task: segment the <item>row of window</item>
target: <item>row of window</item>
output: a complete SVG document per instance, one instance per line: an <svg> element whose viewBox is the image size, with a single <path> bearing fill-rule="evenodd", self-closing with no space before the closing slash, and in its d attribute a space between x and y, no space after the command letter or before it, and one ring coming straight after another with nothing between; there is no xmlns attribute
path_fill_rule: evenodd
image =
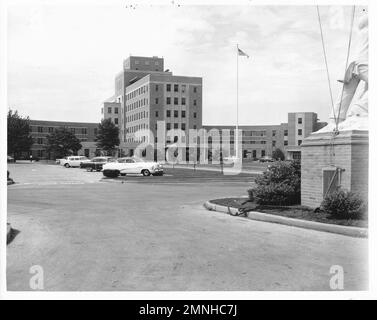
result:
<svg viewBox="0 0 377 320"><path fill-rule="evenodd" d="M146 65L150 65L150 61L149 60L145 60L144 63ZM140 63L140 61L139 60L135 60L135 65L139 65ZM159 62L157 61L155 61L154 64L155 66L159 66Z"/></svg>
<svg viewBox="0 0 377 320"><path fill-rule="evenodd" d="M114 114L119 114L119 108L118 107L114 107ZM107 109L107 113L110 114L112 113L112 107L108 107Z"/></svg>
<svg viewBox="0 0 377 320"><path fill-rule="evenodd" d="M243 134L245 136L266 136L266 131L262 130L263 131L244 131Z"/></svg>
<svg viewBox="0 0 377 320"><path fill-rule="evenodd" d="M173 110L166 110L166 117L169 118L172 116L172 112L171 111ZM174 118L178 118L179 116L179 112L178 110L174 110L173 112ZM187 111L183 110L181 112L181 118L185 118L186 116L186 112Z"/></svg>
<svg viewBox="0 0 377 320"><path fill-rule="evenodd" d="M179 105L179 99L178 97L174 97L173 101L174 103L174 105ZM167 105L171 105L172 99L171 101L171 97L167 97L166 99L166 103ZM182 97L184 98L181 98L181 105L186 105L186 98ZM197 100L195 99L193 99L193 106L197 106ZM159 104L159 98L155 98L155 104Z"/></svg>
<svg viewBox="0 0 377 320"><path fill-rule="evenodd" d="M185 93L187 90L187 85L185 84L180 85L178 84L166 84L166 92L178 92ZM148 85L144 85L132 91L126 95L127 99L127 100L132 99L140 95L148 92ZM160 89L160 85L161 87L163 85L155 84L154 89L157 93ZM193 86L192 89L193 93L197 93L199 89L195 86Z"/></svg>
<svg viewBox="0 0 377 320"><path fill-rule="evenodd" d="M166 130L171 130L172 128L175 129L179 129L179 123L175 123L174 122L173 127L171 123L166 123ZM186 130L186 125L185 123L181 123L181 127L180 129L184 131Z"/></svg>
<svg viewBox="0 0 377 320"><path fill-rule="evenodd" d="M130 122L139 120L143 119L148 118L148 111L144 111L140 112L130 115L126 117L127 122Z"/></svg>
<svg viewBox="0 0 377 320"><path fill-rule="evenodd" d="M127 108L127 112L131 111L144 106L148 105L148 100L147 98L143 98L143 99L138 100L132 103L128 104L126 108Z"/></svg>
<svg viewBox="0 0 377 320"><path fill-rule="evenodd" d="M172 110L166 110L166 117L168 118L172 117ZM173 112L174 118L179 118L179 112L178 110L174 110ZM185 110L181 110L181 116L182 118L186 118L186 112ZM155 117L158 118L160 114L159 111L155 111ZM197 112L193 112L193 118L197 118Z"/></svg>
<svg viewBox="0 0 377 320"><path fill-rule="evenodd" d="M55 132L59 127L48 127L38 126L37 128L37 132L40 133L42 133L46 132L51 133ZM74 128L66 127L71 133L76 134L87 134L87 128ZM96 131L97 129L95 128L94 130Z"/></svg>
<svg viewBox="0 0 377 320"><path fill-rule="evenodd" d="M137 96L148 92L149 88L149 86L148 85L144 85L132 91L126 95L127 100L133 99L133 98L137 97Z"/></svg>
<svg viewBox="0 0 377 320"><path fill-rule="evenodd" d="M171 97L167 97L166 99L166 103L167 105L171 105ZM178 105L179 103L179 99L178 97L174 97L174 105ZM186 98L182 97L181 100L181 105L186 105ZM195 102L195 106L196 104L196 100L194 100Z"/></svg>
<svg viewBox="0 0 377 320"><path fill-rule="evenodd" d="M140 130L147 129L149 128L149 125L146 123L142 123L134 126L129 127L126 129L126 133L134 133Z"/></svg>
<svg viewBox="0 0 377 320"><path fill-rule="evenodd" d="M39 145L43 145L47 143L47 139L45 138L36 138L35 143ZM82 141L86 141L89 139L85 138L79 138L79 141L84 142Z"/></svg>

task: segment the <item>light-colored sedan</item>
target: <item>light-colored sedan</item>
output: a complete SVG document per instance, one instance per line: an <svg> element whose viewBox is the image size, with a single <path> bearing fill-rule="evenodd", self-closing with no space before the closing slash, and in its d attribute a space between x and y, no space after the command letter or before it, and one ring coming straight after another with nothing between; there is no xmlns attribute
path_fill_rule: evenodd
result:
<svg viewBox="0 0 377 320"><path fill-rule="evenodd" d="M63 159L59 159L59 164L67 168L72 167L80 167L81 163L87 162L91 162L90 161L87 157L83 156L68 156Z"/></svg>
<svg viewBox="0 0 377 320"><path fill-rule="evenodd" d="M162 165L156 162L152 162L146 161L142 159L134 157L127 157L123 158L118 158L117 162L109 163L103 165L103 169L102 171L104 176L114 178L120 175L133 174L142 174L143 176L158 175L163 175L163 169Z"/></svg>

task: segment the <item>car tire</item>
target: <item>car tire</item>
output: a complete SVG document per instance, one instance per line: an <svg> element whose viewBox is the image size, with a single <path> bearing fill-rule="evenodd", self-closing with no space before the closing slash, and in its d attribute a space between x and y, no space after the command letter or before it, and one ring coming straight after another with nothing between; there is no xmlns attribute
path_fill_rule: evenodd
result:
<svg viewBox="0 0 377 320"><path fill-rule="evenodd" d="M69 168L71 166L67 163L65 164L64 165L65 168Z"/></svg>
<svg viewBox="0 0 377 320"><path fill-rule="evenodd" d="M147 169L143 169L145 170L141 170L143 171L141 172L143 176L150 176L151 174L149 170Z"/></svg>

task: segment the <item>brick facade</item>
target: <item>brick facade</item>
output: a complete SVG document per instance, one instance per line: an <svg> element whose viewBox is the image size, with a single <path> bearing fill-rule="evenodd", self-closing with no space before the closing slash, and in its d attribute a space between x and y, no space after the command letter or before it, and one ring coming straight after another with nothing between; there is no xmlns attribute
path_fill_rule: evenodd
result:
<svg viewBox="0 0 377 320"><path fill-rule="evenodd" d="M364 131L344 131L335 137L330 133L313 134L306 138L301 146L301 170L302 174L301 181L301 204L310 207L317 207L321 204L325 192L323 184L323 170L331 170L337 168L341 169L340 180L336 179L335 183L339 183L342 188L358 193L366 200L368 196L368 150L369 146L368 139L368 132Z"/></svg>

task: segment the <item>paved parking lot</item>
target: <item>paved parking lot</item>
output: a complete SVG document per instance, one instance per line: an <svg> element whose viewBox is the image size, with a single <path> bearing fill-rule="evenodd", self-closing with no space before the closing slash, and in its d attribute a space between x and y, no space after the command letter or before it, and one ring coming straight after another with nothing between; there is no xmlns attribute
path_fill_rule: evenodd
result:
<svg viewBox="0 0 377 320"><path fill-rule="evenodd" d="M273 224L247 220L205 210L201 205L208 199L229 196L246 195L246 190L253 181L253 175L223 176L216 172L202 171L192 172L185 169L168 169L165 177L127 177L123 179L101 181L102 174L78 169L66 169L57 165L32 164L9 164L10 176L18 183L8 187L8 220L19 232L7 248L7 285L9 290L29 290L30 266L39 265L44 269L44 290L246 290L329 290L330 270L331 265L340 265L345 269L345 290L356 290L365 289L367 285L367 240Z"/></svg>

